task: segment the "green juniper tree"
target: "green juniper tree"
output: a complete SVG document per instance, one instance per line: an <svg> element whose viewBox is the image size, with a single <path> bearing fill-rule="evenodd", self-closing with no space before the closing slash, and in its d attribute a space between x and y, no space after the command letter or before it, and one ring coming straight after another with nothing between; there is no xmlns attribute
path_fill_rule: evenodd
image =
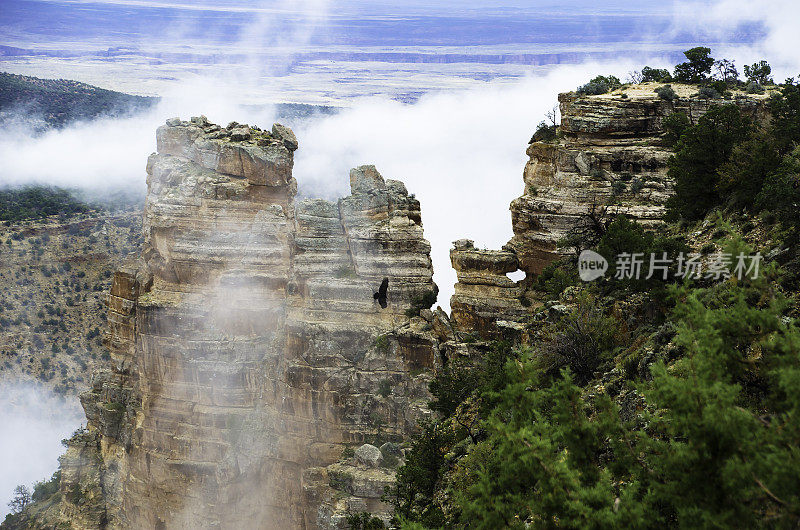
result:
<svg viewBox="0 0 800 530"><path fill-rule="evenodd" d="M675 66L674 75L674 79L679 82L690 84L696 84L705 81L710 73L715 63L714 58L710 56L711 49L707 47L696 47L683 52L688 61Z"/></svg>

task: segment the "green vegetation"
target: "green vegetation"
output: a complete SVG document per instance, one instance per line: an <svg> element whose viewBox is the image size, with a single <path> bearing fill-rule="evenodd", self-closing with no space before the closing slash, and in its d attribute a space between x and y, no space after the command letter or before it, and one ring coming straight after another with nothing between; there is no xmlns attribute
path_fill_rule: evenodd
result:
<svg viewBox="0 0 800 530"><path fill-rule="evenodd" d="M675 80L682 83L695 84L705 81L710 73L715 61L710 55L712 49L705 47L696 47L683 52L688 60L675 66L674 77Z"/></svg>
<svg viewBox="0 0 800 530"><path fill-rule="evenodd" d="M670 159L669 176L675 180L675 194L668 203L673 217L680 216L690 220L699 219L714 206L721 202L718 186L718 170L729 158L737 141L745 137L753 127L751 120L741 112L738 106L731 104L712 108L698 120L697 124L689 128L682 134L676 148L676 155Z"/></svg>
<svg viewBox="0 0 800 530"><path fill-rule="evenodd" d="M378 394L385 398L391 394L392 390L392 384L391 380L385 379L379 380Z"/></svg>
<svg viewBox="0 0 800 530"><path fill-rule="evenodd" d="M529 348L513 349L501 344L479 361L453 361L431 382L432 408L440 414L440 421L425 423L398 475L398 484L389 496L405 528L551 528L556 520L564 528L792 527L800 522L800 461L796 449L800 443L800 332L790 315L796 310L796 300L785 297L774 283L782 272L770 266L760 279L666 286L665 302L656 305L651 291L637 295L628 286L604 295L602 289L586 287L567 312L550 319ZM751 253L733 229L717 228L729 248Z"/></svg>
<svg viewBox="0 0 800 530"><path fill-rule="evenodd" d="M686 114L674 114L665 120L665 143L676 151L668 166L676 188L667 225L654 234L626 217L592 209L587 223L567 238L578 248L590 248L607 258L611 269L605 279L586 284L578 281L573 258L551 264L533 282L544 304L532 317L534 331L525 347L469 341L471 355L450 358L429 385L437 418L423 423L388 498L395 506L395 522L403 529L596 528L796 528L800 523L800 331L797 324L800 263L798 253L800 174L800 88L792 79L774 89L767 104L771 119L758 120L735 105L713 105L701 119L690 120ZM670 274L647 279L615 278L614 257L622 251L673 255L683 252L771 255L758 277L679 279ZM705 83L713 68L730 83L736 67L710 59L710 49L694 49L677 73Z"/></svg>
<svg viewBox="0 0 800 530"><path fill-rule="evenodd" d="M380 352L385 354L389 352L390 346L389 339L387 335L378 335L375 340L375 348Z"/></svg>
<svg viewBox="0 0 800 530"><path fill-rule="evenodd" d="M535 287L540 291L547 293L551 299L555 299L568 287L578 282L577 272L575 269L568 266L564 262L558 261L550 264L535 278Z"/></svg>
<svg viewBox="0 0 800 530"><path fill-rule="evenodd" d="M544 120L538 124L536 131L531 139L530 143L535 142L549 142L555 140L557 137L557 126L553 124L547 124Z"/></svg>
<svg viewBox="0 0 800 530"><path fill-rule="evenodd" d="M698 91L698 96L702 99L719 99L721 96L720 92L714 87L710 86L703 86Z"/></svg>
<svg viewBox="0 0 800 530"><path fill-rule="evenodd" d="M673 80L672 76L668 70L662 69L653 68L646 66L641 69L642 82L651 82L668 83Z"/></svg>
<svg viewBox="0 0 800 530"><path fill-rule="evenodd" d="M61 475L61 471L57 470L48 481L37 481L34 485L34 490L31 497L32 501L37 502L48 498L57 493L58 494Z"/></svg>
<svg viewBox="0 0 800 530"><path fill-rule="evenodd" d="M24 186L26 187L0 189L0 221L18 222L23 220L38 219L54 215L68 216L88 212L94 209L91 206L78 199L69 191L61 188L46 186Z"/></svg>
<svg viewBox="0 0 800 530"><path fill-rule="evenodd" d="M772 120L765 124L754 122L738 105L730 104L713 107L693 125L689 125L684 117L677 115L671 119L669 134L671 138L678 138L675 144L676 155L670 160L670 176L675 179L675 195L668 204L670 219L692 221L702 218L713 208L728 208L753 214L768 213L779 218L785 230L797 233L799 225L795 214L798 194L797 152L795 146L800 139L800 86L790 79L767 101Z"/></svg>
<svg viewBox="0 0 800 530"><path fill-rule="evenodd" d="M378 518L366 512L360 512L362 513L350 514L345 518L350 530L382 530L386 528L383 522Z"/></svg>
<svg viewBox="0 0 800 530"><path fill-rule="evenodd" d="M660 98L670 102L679 98L670 83L700 85L696 96L705 99L732 99L729 89L736 88L752 94L763 94L766 86L773 85L770 66L765 60L744 67L745 81L741 80L739 72L733 60L725 59L716 59L711 56L711 49L707 47L695 47L684 52L686 61L675 66L673 74L666 69L653 68L648 66L643 67L641 71L635 71L628 74L631 83L653 82L666 84L655 89ZM604 94L624 86L616 76L598 76L577 89L576 93L583 96Z"/></svg>
<svg viewBox="0 0 800 530"><path fill-rule="evenodd" d="M61 79L43 79L0 72L0 111L13 112L17 107L23 108L26 115L40 117L49 127L61 127L75 121L92 119L101 116L121 116L146 109L155 104L159 99L131 95L104 89L79 82Z"/></svg>
<svg viewBox="0 0 800 530"><path fill-rule="evenodd" d="M745 76L749 82L761 85L772 84L771 71L771 66L765 61L763 60L751 65L744 65L744 72Z"/></svg>
<svg viewBox="0 0 800 530"><path fill-rule="evenodd" d="M662 99L668 101L674 101L677 97L675 92L671 85L667 84L662 86L655 89L655 93Z"/></svg>
<svg viewBox="0 0 800 530"><path fill-rule="evenodd" d="M580 86L577 90L577 93L581 95L595 95L604 94L623 86L619 78L610 74L609 76L597 76L584 85Z"/></svg>

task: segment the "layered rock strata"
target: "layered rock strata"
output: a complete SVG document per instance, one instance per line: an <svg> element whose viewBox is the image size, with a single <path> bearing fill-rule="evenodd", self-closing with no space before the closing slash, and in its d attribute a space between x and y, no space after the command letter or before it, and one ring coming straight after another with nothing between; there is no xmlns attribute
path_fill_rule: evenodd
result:
<svg viewBox="0 0 800 530"><path fill-rule="evenodd" d="M757 119L763 119L765 96L739 95L729 102L699 98L690 93L697 87L676 86L678 93L686 95L671 101L660 98L654 91L655 84L643 84L633 88L599 96L580 96L572 92L559 95L560 114L559 139L553 143L531 142L526 151L529 158L524 170L525 193L510 204L514 234L509 244L517 253L522 271L538 273L561 252L558 243L594 209L606 208L608 214L625 214L648 226L656 226L663 219L665 202L672 195L672 184L667 174L667 162L673 151L662 141L664 119L677 112L685 113L693 124L714 104L735 103Z"/></svg>
<svg viewBox="0 0 800 530"><path fill-rule="evenodd" d="M82 397L89 429L72 439L62 465L63 515L77 528L320 528L344 521L335 504L345 495L353 499L347 504L389 513L372 487L338 492L327 468L338 461L344 450L378 438L399 440L409 435L427 412L427 377L410 375L436 365L438 344L431 327L412 326L406 313L414 299L434 290L429 244L423 237L419 204L398 181L384 180L372 165L354 169L350 176L352 195L335 202L320 200L295 201L296 183L291 175L296 139L289 129L276 124L270 132L234 123L224 128L195 117L191 122L172 120L157 130L158 151L147 160L148 193L144 219L145 244L141 259L117 271L108 301L113 369L96 374L91 391ZM379 469L371 474L394 475Z"/></svg>
<svg viewBox="0 0 800 530"><path fill-rule="evenodd" d="M451 302L453 322L459 330L474 330L487 337L496 336L520 325L535 308L526 294L532 279L548 264L571 249L558 245L573 228L587 222L590 213L600 216L626 215L649 227L656 227L663 218L666 200L672 195L672 184L667 173L667 163L672 151L662 141L664 118L676 112L685 113L693 123L714 104L735 103L757 120L765 119L765 96L737 93L729 102L697 98L697 87L673 85L680 98L670 101L661 98L653 91L658 85L650 83L630 87L599 96L581 96L571 92L559 95L561 121L558 130L558 139L551 142L531 141L526 152L529 158L523 173L525 192L510 205L514 236L501 251L475 249L459 240L451 251L451 260L459 278ZM505 276L518 268L526 273L526 279L515 282Z"/></svg>
<svg viewBox="0 0 800 530"><path fill-rule="evenodd" d="M390 508L380 500L384 488L392 483L403 454L394 445L363 446L406 439L426 411L428 372L442 360L483 355L498 336L525 341L535 303L531 285L535 275L562 252L558 242L595 207L602 206L656 227L672 189L665 169L669 153L661 141L663 118L680 109L696 120L711 103L682 93L674 103L656 98L652 86L617 94L579 98L573 94L560 95L562 119L558 141L528 145L524 195L511 203L514 238L500 250L478 250L470 240L457 240L450 257L459 278L451 301L452 322L443 311L420 310L418 301L434 288L428 243L423 238L419 204L400 182L383 179L371 165L351 171L351 195L335 202L316 200L295 201L296 183L290 175L297 138L278 124L268 131L233 123L223 129L200 117L188 122L171 120L157 132L159 151L148 159L148 196L144 220L145 244L141 259L117 271L108 301L113 368L97 374L83 401L89 428L72 438L62 462L62 519L77 528L347 528L346 515L367 510L387 520ZM739 97L736 102L759 116L763 99ZM520 269L527 276L520 281L508 276Z"/></svg>

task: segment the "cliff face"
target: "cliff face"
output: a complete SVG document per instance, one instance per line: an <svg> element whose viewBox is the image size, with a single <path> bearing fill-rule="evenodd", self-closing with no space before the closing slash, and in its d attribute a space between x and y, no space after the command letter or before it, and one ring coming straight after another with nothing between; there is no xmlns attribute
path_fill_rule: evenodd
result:
<svg viewBox="0 0 800 530"><path fill-rule="evenodd" d="M628 96L560 97L562 122L559 138L551 143L531 142L524 174L526 192L510 204L515 237L500 250L477 249L469 239L456 241L450 258L459 278L451 301L452 323L444 312L424 309L435 287L418 203L399 181L384 180L371 165L350 171L351 195L336 202L316 200L295 201L296 184L290 173L297 141L290 130L276 124L269 132L233 123L224 129L198 117L189 122L171 120L157 131L158 151L148 161L148 195L144 218L145 243L141 258L117 271L107 303L113 369L97 373L83 400L89 428L73 437L62 461L62 519L79 528L346 528L345 514L366 511L388 518L388 507L380 501L384 486L391 484L403 449L394 443L408 438L427 411L427 382L442 359L483 355L498 336L525 343L534 324L533 277L562 252L557 243L595 207L628 214L655 228L672 189L665 169L669 154L661 141L663 117L681 109L695 119L707 110L710 102L685 96L673 103L658 99L649 87ZM762 110L761 99L741 97L735 101L758 115ZM513 281L507 273L523 270L526 278Z"/></svg>
<svg viewBox="0 0 800 530"><path fill-rule="evenodd" d="M664 215L665 203L672 193L672 184L667 174L667 163L672 151L663 143L663 119L676 112L684 112L694 124L713 104L736 103L757 119L765 119L765 96L738 93L731 101L701 99L696 96L697 87L674 85L680 97L672 102L659 98L653 90L658 85L649 83L598 96L578 96L574 92L559 95L561 120L558 139L552 142L531 142L526 151L529 158L523 173L525 193L510 204L514 236L501 251L475 249L468 240L457 241L451 252L451 260L459 278L451 302L453 324L460 330L472 330L489 337L520 329L534 308L529 295L530 282L547 265L568 251L558 244L574 228L588 222L588 213L611 215L625 214L652 228L657 227ZM526 279L514 282L505 275L518 269L526 273Z"/></svg>
<svg viewBox="0 0 800 530"><path fill-rule="evenodd" d="M662 141L664 119L675 112L685 113L693 124L714 104L735 103L756 117L762 117L765 97L740 94L732 101L719 101L690 97L697 87L675 86L682 97L673 101L662 100L653 91L654 84L643 84L630 91L598 96L580 97L573 93L561 94L559 98L561 116L560 139L553 143L532 142L527 149L529 160L524 170L525 194L511 203L514 236L509 243L517 252L523 270L536 274L558 254L558 242L595 207L608 206L608 213L628 215L646 226L655 226L662 220L666 201L672 193L672 184L667 175L667 162L672 152Z"/></svg>
<svg viewBox="0 0 800 530"><path fill-rule="evenodd" d="M436 365L438 346L429 326L413 325L405 314L415 298L434 290L428 242L423 238L419 205L400 182L383 179L371 165L350 172L352 195L333 203L321 200L294 201L296 183L291 176L293 151L298 145L291 131L276 124L270 132L235 124L223 129L198 117L190 123L171 120L157 131L158 151L147 160L148 194L144 218L145 245L141 260L117 271L109 298L110 343L115 369L95 375L92 390L81 398L89 420L88 431L73 438L63 461L64 514L75 527L168 528L316 528L337 523L336 500L352 497L350 504L386 512L379 499L383 489L334 491L326 468L340 459L344 448L380 439L406 438L426 412L427 378L410 374ZM392 479L393 470L375 470L380 474Z"/></svg>

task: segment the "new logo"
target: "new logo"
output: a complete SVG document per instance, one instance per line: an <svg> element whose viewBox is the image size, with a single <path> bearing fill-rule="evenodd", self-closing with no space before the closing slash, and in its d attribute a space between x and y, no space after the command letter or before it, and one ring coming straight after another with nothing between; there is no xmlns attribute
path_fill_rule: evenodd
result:
<svg viewBox="0 0 800 530"><path fill-rule="evenodd" d="M583 250L579 256L578 261L578 268L580 279L587 282L603 277L608 269L608 262L603 256L591 250Z"/></svg>

